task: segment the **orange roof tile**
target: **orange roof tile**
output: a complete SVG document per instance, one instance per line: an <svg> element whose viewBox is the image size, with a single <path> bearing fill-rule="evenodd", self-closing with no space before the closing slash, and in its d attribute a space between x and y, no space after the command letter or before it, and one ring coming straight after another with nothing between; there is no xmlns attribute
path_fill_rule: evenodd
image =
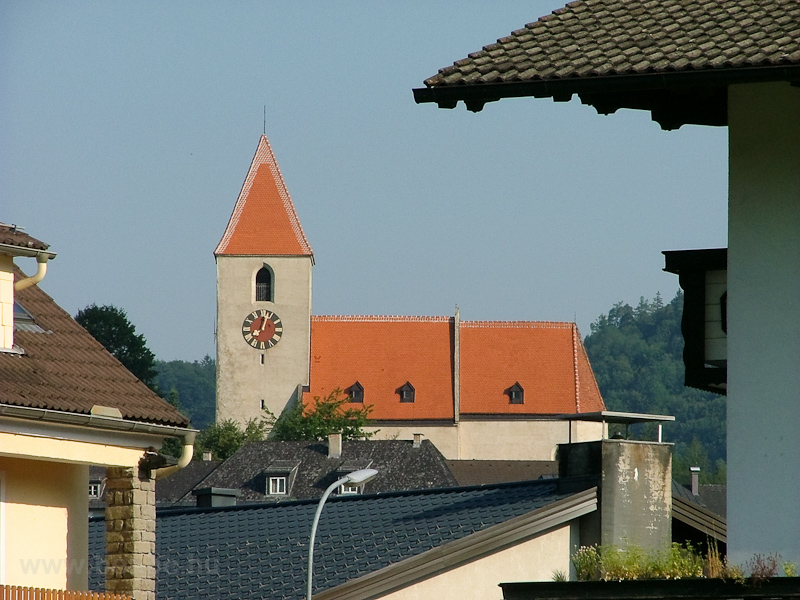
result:
<svg viewBox="0 0 800 600"><path fill-rule="evenodd" d="M383 420L453 419L452 336L452 319L447 317L318 316L311 319L311 384L306 399L316 396L324 397L335 388L347 389L357 381L364 387L364 404L373 406L372 419ZM415 403L401 403L397 390L408 381L415 387Z"/></svg>
<svg viewBox="0 0 800 600"><path fill-rule="evenodd" d="M460 330L460 346L461 384L460 405L462 414L552 414L586 412L603 409L603 403L575 324L558 322L495 322L463 321ZM524 390L524 404L510 404L507 390L517 381Z"/></svg>
<svg viewBox="0 0 800 600"><path fill-rule="evenodd" d="M326 395L335 388L346 389L357 381L364 387L364 404L373 406L372 419L380 420L452 419L454 408L453 379L454 319L449 317L312 316L311 384L304 400ZM541 415L597 411L605 408L576 326L572 323L460 321L460 414ZM397 389L407 381L416 388L415 403L401 403ZM525 404L510 404L507 390L518 381L525 391Z"/></svg>
<svg viewBox="0 0 800 600"><path fill-rule="evenodd" d="M214 255L288 255L313 256L312 251L303 231L279 168L266 136L262 135L256 152L225 232L215 251Z"/></svg>

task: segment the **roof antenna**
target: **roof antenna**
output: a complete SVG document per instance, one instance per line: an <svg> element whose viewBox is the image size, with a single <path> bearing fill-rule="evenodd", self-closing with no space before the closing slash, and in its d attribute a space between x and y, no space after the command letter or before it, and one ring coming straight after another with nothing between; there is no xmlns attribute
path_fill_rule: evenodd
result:
<svg viewBox="0 0 800 600"><path fill-rule="evenodd" d="M263 127L263 133L265 136L266 130L266 105L264 105Z"/></svg>

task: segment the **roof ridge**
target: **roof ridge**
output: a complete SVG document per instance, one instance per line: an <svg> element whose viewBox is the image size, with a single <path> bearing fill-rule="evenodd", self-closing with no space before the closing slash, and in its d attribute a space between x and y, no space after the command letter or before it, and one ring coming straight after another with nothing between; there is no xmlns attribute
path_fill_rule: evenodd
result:
<svg viewBox="0 0 800 600"><path fill-rule="evenodd" d="M558 489L559 478L552 479L541 479L460 486L419 489L413 490L399 490L366 494L342 495L328 497L327 502L354 502L408 496L423 496L437 494L453 494L519 487L546 487L551 486ZM310 504L315 505L319 503L319 498L310 498L294 500L282 500L267 502L251 502L232 506L214 507L157 507L157 513L164 516L169 515L189 514L201 512L215 512L251 510ZM89 517L93 521L104 520L105 516Z"/></svg>
<svg viewBox="0 0 800 600"><path fill-rule="evenodd" d="M572 332L572 342L573 366L575 386L574 393L575 391L575 407L576 413L580 412L580 379L578 362L577 333L577 327L573 323Z"/></svg>
<svg viewBox="0 0 800 600"><path fill-rule="evenodd" d="M248 198L259 167L264 164L269 167L282 203L294 235L303 255L314 255L304 233L278 164L266 135L262 134L251 164L223 236L214 252L215 255L224 254L235 232Z"/></svg>
<svg viewBox="0 0 800 600"><path fill-rule="evenodd" d="M344 322L450 322L454 318L447 316L420 316L398 315L312 315L312 321L331 322L335 322L339 321Z"/></svg>
<svg viewBox="0 0 800 600"><path fill-rule="evenodd" d="M477 320L475 321L467 320L460 321L462 327L501 327L555 329L571 329L575 324L571 322L543 321L487 321Z"/></svg>

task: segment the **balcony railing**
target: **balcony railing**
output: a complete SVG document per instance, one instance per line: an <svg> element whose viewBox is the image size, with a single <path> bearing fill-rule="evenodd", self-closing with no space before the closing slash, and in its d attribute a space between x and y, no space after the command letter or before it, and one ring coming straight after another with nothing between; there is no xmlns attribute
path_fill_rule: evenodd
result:
<svg viewBox="0 0 800 600"><path fill-rule="evenodd" d="M25 587L16 586L0 585L0 600L131 600L130 596L85 591L63 590L59 590Z"/></svg>

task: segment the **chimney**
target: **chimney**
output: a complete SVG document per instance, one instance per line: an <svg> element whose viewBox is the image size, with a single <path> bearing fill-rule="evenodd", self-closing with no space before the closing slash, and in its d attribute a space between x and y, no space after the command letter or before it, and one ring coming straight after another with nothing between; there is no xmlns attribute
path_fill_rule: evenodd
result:
<svg viewBox="0 0 800 600"><path fill-rule="evenodd" d="M413 436L413 448L420 448L421 446L422 439L423 435L422 433L414 433Z"/></svg>
<svg viewBox="0 0 800 600"><path fill-rule="evenodd" d="M196 507L211 507L236 506L236 499L240 494L240 490L233 489L209 487L205 488L192 490L192 495L196 496Z"/></svg>
<svg viewBox="0 0 800 600"><path fill-rule="evenodd" d="M210 451L204 451L202 457L203 461L208 462L212 461L212 452Z"/></svg>
<svg viewBox="0 0 800 600"><path fill-rule="evenodd" d="M342 453L342 433L333 433L328 435L328 458L340 458Z"/></svg>
<svg viewBox="0 0 800 600"><path fill-rule="evenodd" d="M694 496L699 496L699 479L700 467L690 467L691 477L691 491Z"/></svg>

